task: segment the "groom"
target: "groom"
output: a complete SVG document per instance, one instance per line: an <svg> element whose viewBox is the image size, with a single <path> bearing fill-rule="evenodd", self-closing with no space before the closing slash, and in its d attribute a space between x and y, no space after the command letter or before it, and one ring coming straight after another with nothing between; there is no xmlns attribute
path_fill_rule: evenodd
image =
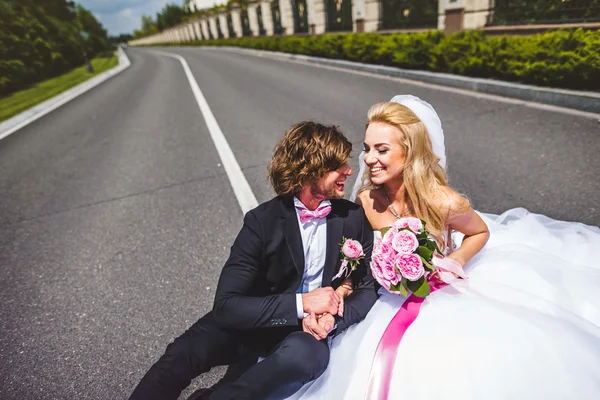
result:
<svg viewBox="0 0 600 400"><path fill-rule="evenodd" d="M243 226L234 243L219 280L213 310L204 316L167 347L165 354L152 366L133 392L131 399L176 399L195 377L219 365L239 364L250 356L250 367L237 374L234 379L226 377L211 389L204 389L202 399L280 399L292 395L306 383L319 377L326 369L329 359L328 336L332 336L363 319L377 299L374 281L368 269L373 241L373 232L360 206L342 199L346 180L352 173L348 160L352 145L336 127L310 122L302 122L293 126L278 143L268 168L269 178L278 196L260 205L246 214ZM353 239L362 243L365 258L350 276L353 282L353 292L344 302L343 312L337 313L341 299L334 290L348 275L337 276L341 263L340 244L344 238ZM257 363L258 356L265 358Z"/></svg>

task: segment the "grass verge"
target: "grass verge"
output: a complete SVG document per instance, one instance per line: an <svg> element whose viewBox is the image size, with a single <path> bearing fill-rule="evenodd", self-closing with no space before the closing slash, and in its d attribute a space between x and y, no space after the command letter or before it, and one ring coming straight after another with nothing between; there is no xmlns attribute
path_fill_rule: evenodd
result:
<svg viewBox="0 0 600 400"><path fill-rule="evenodd" d="M118 58L114 56L110 58L95 58L91 61L94 71L93 75L88 73L85 66L78 67L62 75L36 84L26 89L12 93L4 98L0 98L0 122L8 119L79 84L117 65L118 63Z"/></svg>

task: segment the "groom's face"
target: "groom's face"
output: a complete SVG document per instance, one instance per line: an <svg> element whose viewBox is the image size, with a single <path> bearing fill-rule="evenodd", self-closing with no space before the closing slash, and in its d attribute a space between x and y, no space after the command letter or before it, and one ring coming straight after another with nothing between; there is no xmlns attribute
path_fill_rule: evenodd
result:
<svg viewBox="0 0 600 400"><path fill-rule="evenodd" d="M340 167L336 170L327 173L315 183L312 185L311 192L313 196L328 199L343 199L346 180L348 177L352 175L352 170L347 161Z"/></svg>

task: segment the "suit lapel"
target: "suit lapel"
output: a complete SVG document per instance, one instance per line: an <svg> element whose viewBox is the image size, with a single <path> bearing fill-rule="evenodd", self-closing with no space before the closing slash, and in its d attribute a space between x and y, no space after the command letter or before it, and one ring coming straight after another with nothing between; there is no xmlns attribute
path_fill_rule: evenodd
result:
<svg viewBox="0 0 600 400"><path fill-rule="evenodd" d="M337 267L339 267L340 249L339 245L342 241L343 229L344 224L343 219L336 215L334 210L327 216L327 239L326 256L323 274L322 288L330 285L333 277L338 272Z"/></svg>
<svg viewBox="0 0 600 400"><path fill-rule="evenodd" d="M286 210L285 214L282 218L285 225L284 229L284 233L286 241L294 263L300 277L302 277L304 273L304 266L305 262L303 245L298 220L295 209L292 201L291 205L286 203Z"/></svg>

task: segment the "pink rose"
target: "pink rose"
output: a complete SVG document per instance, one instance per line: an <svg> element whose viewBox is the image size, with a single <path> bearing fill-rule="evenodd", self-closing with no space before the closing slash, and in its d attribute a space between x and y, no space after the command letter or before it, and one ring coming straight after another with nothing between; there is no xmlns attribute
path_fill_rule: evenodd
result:
<svg viewBox="0 0 600 400"><path fill-rule="evenodd" d="M424 228L421 220L417 218L410 217L409 219L408 217L408 225L411 230L415 233L418 233Z"/></svg>
<svg viewBox="0 0 600 400"><path fill-rule="evenodd" d="M382 243L379 248L379 252L378 253L385 259L392 259L396 255L393 248L391 244L386 243Z"/></svg>
<svg viewBox="0 0 600 400"><path fill-rule="evenodd" d="M396 259L396 264L403 277L411 281L415 281L419 279L424 275L425 271L421 258L415 254L400 254Z"/></svg>
<svg viewBox="0 0 600 400"><path fill-rule="evenodd" d="M374 277L381 279L383 279L383 274L381 266L382 265L379 259L377 258L373 258L370 264L371 269Z"/></svg>
<svg viewBox="0 0 600 400"><path fill-rule="evenodd" d="M373 258L373 259L370 264L370 265L373 275L380 285L384 287L389 290L390 288L390 283L384 279L383 272L381 268L381 264L377 261L382 261L375 258Z"/></svg>
<svg viewBox="0 0 600 400"><path fill-rule="evenodd" d="M347 257L351 259L356 259L363 255L363 250L362 246L358 241L350 239L349 239L344 242L342 249L343 254Z"/></svg>
<svg viewBox="0 0 600 400"><path fill-rule="evenodd" d="M391 226L383 237L382 243L386 243L387 244L391 243L395 235L398 231L398 230L395 226Z"/></svg>
<svg viewBox="0 0 600 400"><path fill-rule="evenodd" d="M395 284L397 284L401 278L397 272L393 264L390 263L386 263L383 267L382 271L384 279L389 282Z"/></svg>
<svg viewBox="0 0 600 400"><path fill-rule="evenodd" d="M392 241L392 246L394 250L401 254L411 254L417 249L419 245L417 237L411 232L407 230L404 230L397 233L394 237Z"/></svg>
<svg viewBox="0 0 600 400"><path fill-rule="evenodd" d="M418 233L423 229L423 225L421 220L417 218L411 217L405 217L407 218L402 218L397 221L394 225L399 229L409 227L414 233Z"/></svg>

